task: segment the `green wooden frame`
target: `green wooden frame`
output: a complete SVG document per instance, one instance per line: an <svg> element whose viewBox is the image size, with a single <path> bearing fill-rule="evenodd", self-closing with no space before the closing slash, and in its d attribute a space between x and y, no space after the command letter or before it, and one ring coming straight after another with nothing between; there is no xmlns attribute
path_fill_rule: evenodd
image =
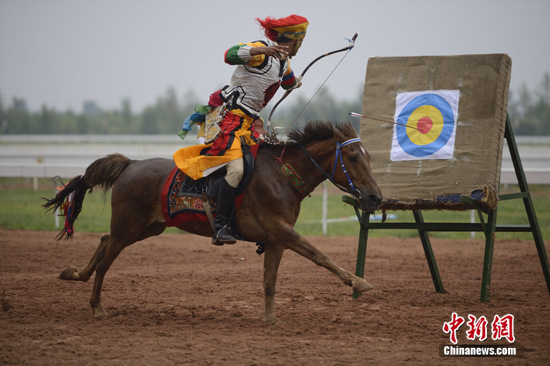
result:
<svg viewBox="0 0 550 366"><path fill-rule="evenodd" d="M485 248L480 300L486 303L489 299L495 235L495 232L532 232L547 287L550 295L550 274L548 258L525 175L509 117L507 116L506 120L505 137L509 148L520 191L518 193L499 195L499 200L522 199L530 225L497 225L497 209L491 210L483 208L474 200L465 196L460 199L477 211L481 223L452 223L438 222L430 223L424 221L421 210L413 210L414 222L395 222L390 223L370 222L368 212L360 211L355 200L348 196L342 196L343 201L353 206L355 210L360 226L358 249L355 275L364 277L366 253L369 229L413 229L418 230L436 291L441 293L445 292L430 241L428 232L433 231L470 232L483 232L485 236ZM360 295L354 292L355 299Z"/></svg>

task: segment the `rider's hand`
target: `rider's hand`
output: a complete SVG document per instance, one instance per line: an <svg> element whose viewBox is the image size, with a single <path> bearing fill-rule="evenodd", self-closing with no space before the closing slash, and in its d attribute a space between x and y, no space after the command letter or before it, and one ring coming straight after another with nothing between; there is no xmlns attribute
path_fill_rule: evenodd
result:
<svg viewBox="0 0 550 366"><path fill-rule="evenodd" d="M290 90L296 89L302 86L301 77L301 76L296 78L296 85L289 89Z"/></svg>
<svg viewBox="0 0 550 366"><path fill-rule="evenodd" d="M250 51L250 55L253 56L263 54L267 56L272 56L277 58L281 60L286 58L289 56L290 48L289 46L281 45L271 45L273 46L257 47L253 47Z"/></svg>

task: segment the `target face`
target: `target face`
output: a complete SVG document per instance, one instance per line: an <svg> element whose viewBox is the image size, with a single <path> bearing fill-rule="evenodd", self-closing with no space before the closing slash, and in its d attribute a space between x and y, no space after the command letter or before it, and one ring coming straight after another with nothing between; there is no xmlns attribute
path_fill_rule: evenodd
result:
<svg viewBox="0 0 550 366"><path fill-rule="evenodd" d="M439 90L437 91L427 91L398 93L396 100L396 109L394 117L396 124L394 128L391 155L392 161L407 160L438 159L452 159L454 154L454 145L458 108L459 90Z"/></svg>

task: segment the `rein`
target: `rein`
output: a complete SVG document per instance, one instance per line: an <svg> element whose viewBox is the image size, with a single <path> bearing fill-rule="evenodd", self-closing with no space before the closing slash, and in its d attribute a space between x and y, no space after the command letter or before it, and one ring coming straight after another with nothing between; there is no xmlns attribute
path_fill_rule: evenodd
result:
<svg viewBox="0 0 550 366"><path fill-rule="evenodd" d="M348 174L343 161L342 155L341 148L353 143L360 143L362 139L358 138L354 138L341 143L336 141L336 149L334 163L332 171L332 175L327 174L319 165L313 157L309 153L304 146L300 145L299 146L308 158L314 165L324 176L327 179L338 188L344 192L354 195L354 191L358 196L358 198L361 198L361 192L356 188ZM345 188L336 182L334 180L335 173L338 160L339 160L343 171L348 181L350 189Z"/></svg>

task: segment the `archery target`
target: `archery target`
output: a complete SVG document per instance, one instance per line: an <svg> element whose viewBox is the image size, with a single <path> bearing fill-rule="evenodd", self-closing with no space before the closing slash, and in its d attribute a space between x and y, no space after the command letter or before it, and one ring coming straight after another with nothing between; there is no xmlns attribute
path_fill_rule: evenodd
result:
<svg viewBox="0 0 550 366"><path fill-rule="evenodd" d="M393 139L390 159L393 161L408 160L437 159L452 159L454 154L454 143L456 130L459 94L459 90L439 90L435 91L402 92L396 95L396 108L394 118L395 124L393 132Z"/></svg>

